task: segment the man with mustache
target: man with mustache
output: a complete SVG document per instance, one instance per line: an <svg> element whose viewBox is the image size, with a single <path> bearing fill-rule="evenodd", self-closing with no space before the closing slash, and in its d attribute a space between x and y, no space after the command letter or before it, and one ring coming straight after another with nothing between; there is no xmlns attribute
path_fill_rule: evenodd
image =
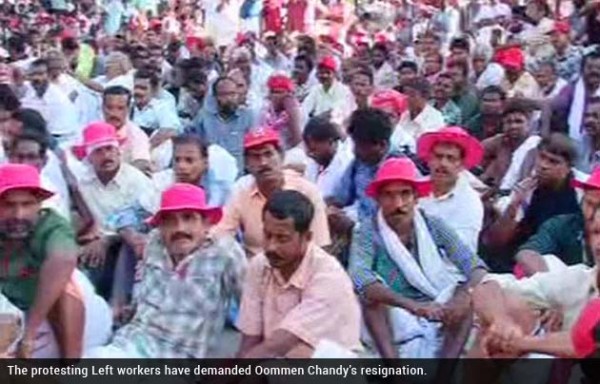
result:
<svg viewBox="0 0 600 384"><path fill-rule="evenodd" d="M425 358L458 356L470 329L470 300L467 289L476 285L486 273L486 266L442 220L426 214L416 207L418 198L426 195L431 187L430 182L418 177L416 166L408 158L398 158L385 161L365 192L376 200L379 208L375 216L362 222L353 235L348 269L363 303L363 314L370 336L363 341L375 347L383 358Z"/></svg>
<svg viewBox="0 0 600 384"><path fill-rule="evenodd" d="M577 165L577 169L582 172L590 173L597 165L600 165L600 97L593 97L588 101L588 105L583 118L583 126L584 132L579 144L580 157Z"/></svg>
<svg viewBox="0 0 600 384"><path fill-rule="evenodd" d="M17 352L20 357L80 358L85 349L99 345L107 341L112 324L107 304L93 293L93 289L83 274L75 270L77 262L77 246L72 228L67 221L51 209L42 209L42 202L54 194L42 188L38 171L33 166L18 164L0 165L0 252L5 266L0 274L0 293L24 314L24 327Z"/></svg>
<svg viewBox="0 0 600 384"><path fill-rule="evenodd" d="M278 133L269 128L261 128L253 132L247 134L244 139L244 152L246 168L250 175L241 178L234 186L232 195L224 209L224 216L220 223L213 229L213 235L229 234L233 236L241 230L246 252L250 256L256 256L263 248L263 227L262 211L266 202L273 193L280 190L296 190L307 196L315 207L315 214L310 226L314 236L314 242L319 246L323 247L331 244L324 201L317 187L293 170L283 168L283 149Z"/></svg>
<svg viewBox="0 0 600 384"><path fill-rule="evenodd" d="M419 201L419 205L427 214L438 217L447 223L461 239L473 252L477 252L479 236L483 223L484 211L480 196L469 183L467 176L463 171L467 171L477 166L483 157L483 146L473 137L459 127L447 127L437 132L427 133L420 138L417 144L419 157L428 163L433 189L431 194Z"/></svg>
<svg viewBox="0 0 600 384"><path fill-rule="evenodd" d="M250 261L244 287L238 326L243 334L238 356L245 358L273 358L284 357L309 358L321 341L329 341L349 350L361 350L359 338L360 330L360 309L352 288L352 283L339 263L312 241L315 234L310 227L315 211L313 203L302 193L291 190L279 190L270 196L263 209L262 216L264 235L264 253L259 254Z"/></svg>
<svg viewBox="0 0 600 384"><path fill-rule="evenodd" d="M205 192L198 186L176 183L162 194L160 208L148 222L155 229L150 233L141 268L141 279L136 287L133 319L116 332L110 344L89 352L85 357L140 358L206 358L217 345L217 339L222 332L229 302L239 296L246 264L244 253L233 237L224 236L217 239L207 238L208 228L220 220L222 213L220 208L207 206Z"/></svg>

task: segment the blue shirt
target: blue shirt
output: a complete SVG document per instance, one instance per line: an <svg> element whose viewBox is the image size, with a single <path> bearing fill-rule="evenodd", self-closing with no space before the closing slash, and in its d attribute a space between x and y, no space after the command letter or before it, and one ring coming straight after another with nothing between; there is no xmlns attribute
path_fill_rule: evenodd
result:
<svg viewBox="0 0 600 384"><path fill-rule="evenodd" d="M131 119L132 121L146 132L152 132L161 129L173 129L179 132L182 128L181 123L177 114L176 107L173 107L169 101L156 98L154 98L141 110L136 106L133 107Z"/></svg>

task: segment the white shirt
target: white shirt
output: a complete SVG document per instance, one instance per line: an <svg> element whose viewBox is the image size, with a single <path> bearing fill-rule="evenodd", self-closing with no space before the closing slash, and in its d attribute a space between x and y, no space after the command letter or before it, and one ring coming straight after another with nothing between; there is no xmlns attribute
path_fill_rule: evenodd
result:
<svg viewBox="0 0 600 384"><path fill-rule="evenodd" d="M336 187L339 183L347 169L352 164L353 156L351 152L346 150L345 146L339 145L335 155L328 166L324 168L311 158L308 158L305 176L308 180L315 183L323 196L332 196Z"/></svg>
<svg viewBox="0 0 600 384"><path fill-rule="evenodd" d="M454 188L448 194L438 197L432 195L419 199L419 204L428 215L436 216L442 219L448 226L454 230L459 237L472 251L477 252L477 248L479 236L483 223L484 211L482 202L480 196L470 185L466 177L460 175Z"/></svg>
<svg viewBox="0 0 600 384"><path fill-rule="evenodd" d="M308 95L301 105L304 121L308 121L311 116L317 116L329 111L332 111L332 115L336 115L345 116L350 114L343 112L351 107L353 99L353 95L348 87L342 83L336 80L333 83L329 91L325 91L321 84L316 85L310 90Z"/></svg>
<svg viewBox="0 0 600 384"><path fill-rule="evenodd" d="M72 138L77 136L79 131L78 114L74 104L69 99L55 84L49 84L47 89L43 96L39 98L32 86L28 83L26 92L21 101L23 108L30 108L38 111L47 122L48 130L52 135L63 136Z"/></svg>
<svg viewBox="0 0 600 384"><path fill-rule="evenodd" d="M438 131L446 125L443 114L438 110L427 103L424 108L414 120L411 120L410 113L409 111L405 111L402 115L395 131L392 136L392 144L399 141L398 137L400 134L399 130L411 136L416 140L424 133Z"/></svg>
<svg viewBox="0 0 600 384"><path fill-rule="evenodd" d="M397 73L387 60L380 68L374 71L374 84L376 88L381 89L390 89L396 87L398 84L398 77Z"/></svg>
<svg viewBox="0 0 600 384"><path fill-rule="evenodd" d="M49 208L53 210L60 215L65 219L70 222L71 221L70 208L67 204L62 195L59 188L48 178L42 173L41 178L41 186L45 189L54 193L54 195L48 199L44 200L42 204L42 208Z"/></svg>

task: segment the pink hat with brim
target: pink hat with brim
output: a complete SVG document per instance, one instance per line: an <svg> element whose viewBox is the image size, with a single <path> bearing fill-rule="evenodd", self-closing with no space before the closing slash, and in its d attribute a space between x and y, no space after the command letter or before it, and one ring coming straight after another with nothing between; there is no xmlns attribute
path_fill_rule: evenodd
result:
<svg viewBox="0 0 600 384"><path fill-rule="evenodd" d="M9 192L19 190L27 190L37 195L41 200L45 200L53 196L54 193L41 187L41 181L39 171L35 168L31 166L23 164L8 164L0 166L0 197Z"/></svg>
<svg viewBox="0 0 600 384"><path fill-rule="evenodd" d="M195 211L200 213L212 224L218 223L222 217L222 209L219 207L207 207L205 191L201 188L190 184L177 183L163 192L159 211L146 222L152 226L158 226L162 217L165 213L180 211Z"/></svg>
<svg viewBox="0 0 600 384"><path fill-rule="evenodd" d="M366 195L373 198L377 196L380 188L387 184L394 182L403 182L411 184L415 189L419 197L428 196L432 189L431 182L429 179L421 178L414 163L409 158L394 158L385 161L378 170L374 179L367 187L365 191Z"/></svg>
<svg viewBox="0 0 600 384"><path fill-rule="evenodd" d="M79 145L76 145L71 148L73 154L78 160L82 160L87 157L89 149L101 146L104 144L109 145L121 145L127 139L120 137L117 133L116 129L113 125L103 122L94 122L85 127L83 133L83 143Z"/></svg>
<svg viewBox="0 0 600 384"><path fill-rule="evenodd" d="M268 144L273 144L277 146L281 146L280 138L278 133L272 129L267 127L268 128L259 128L255 130L250 132L244 136L243 145L244 150L246 150L254 148Z"/></svg>
<svg viewBox="0 0 600 384"><path fill-rule="evenodd" d="M600 340L598 340L600 329L600 299L593 299L585 306L571 332L571 338L576 355L581 358L585 358L594 354L600 347Z"/></svg>
<svg viewBox="0 0 600 384"><path fill-rule="evenodd" d="M573 179L571 183L572 187L577 188L584 190L600 190L600 166L596 166L586 181L582 181Z"/></svg>
<svg viewBox="0 0 600 384"><path fill-rule="evenodd" d="M453 126L444 128L439 131L426 133L421 136L417 143L417 154L419 158L428 161L431 155L434 146L439 143L450 143L455 144L463 149L464 155L463 164L465 168L470 169L474 168L482 161L484 154L484 149L482 145L477 139L470 135L460 127Z"/></svg>

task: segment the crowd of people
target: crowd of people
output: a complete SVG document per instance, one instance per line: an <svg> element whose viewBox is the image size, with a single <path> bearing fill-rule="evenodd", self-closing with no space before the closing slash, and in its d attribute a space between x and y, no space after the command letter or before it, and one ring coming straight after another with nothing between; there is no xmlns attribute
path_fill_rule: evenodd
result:
<svg viewBox="0 0 600 384"><path fill-rule="evenodd" d="M155 0L37 1L3 2L3 40L0 56L0 314L15 321L1 322L0 354L24 357L214 357L224 330L241 334L237 357L379 356L383 358L585 356L598 354L600 262L600 47L600 3L596 1L497 0L445 1L372 0L354 3L339 0Z"/></svg>

